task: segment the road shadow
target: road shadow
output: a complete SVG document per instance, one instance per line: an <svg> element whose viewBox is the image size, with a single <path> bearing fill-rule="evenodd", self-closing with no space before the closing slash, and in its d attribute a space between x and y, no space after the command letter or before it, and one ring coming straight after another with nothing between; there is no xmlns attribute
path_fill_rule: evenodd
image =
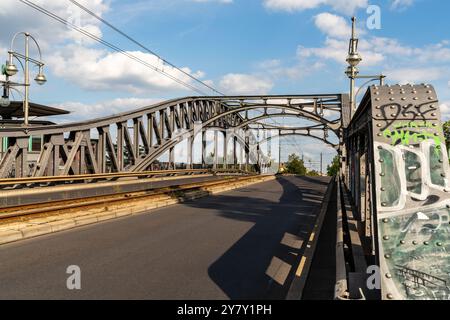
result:
<svg viewBox="0 0 450 320"><path fill-rule="evenodd" d="M290 285L320 209L329 179L325 178L290 177L277 177L276 181L263 184L274 189L265 191L261 184L233 191L233 195L217 195L213 197L214 201L184 203L193 207L217 210L223 218L238 220L254 223L250 229L207 269L209 276L229 298L234 300L249 299L284 299L288 292Z"/></svg>

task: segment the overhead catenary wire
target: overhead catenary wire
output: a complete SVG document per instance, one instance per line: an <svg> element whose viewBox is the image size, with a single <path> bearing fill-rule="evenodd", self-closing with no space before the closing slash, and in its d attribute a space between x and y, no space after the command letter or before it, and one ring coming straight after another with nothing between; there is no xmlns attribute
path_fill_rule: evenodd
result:
<svg viewBox="0 0 450 320"><path fill-rule="evenodd" d="M38 5L28 0L18 0L21 2L48 16L61 23L104 45L117 52L153 70L190 89L191 90L203 95L207 95L206 93L195 87L173 76L153 65L118 47L112 44L77 26L61 17Z"/></svg>
<svg viewBox="0 0 450 320"><path fill-rule="evenodd" d="M157 57L164 63L176 69L193 80L209 89L214 92L220 95L226 95L213 87L209 85L203 81L195 77L189 73L183 70L159 55L140 42L136 40L129 35L124 32L113 25L105 19L101 17L78 2L74 0L67 0L69 1L90 15L103 23L118 33L138 46L142 49L153 55Z"/></svg>

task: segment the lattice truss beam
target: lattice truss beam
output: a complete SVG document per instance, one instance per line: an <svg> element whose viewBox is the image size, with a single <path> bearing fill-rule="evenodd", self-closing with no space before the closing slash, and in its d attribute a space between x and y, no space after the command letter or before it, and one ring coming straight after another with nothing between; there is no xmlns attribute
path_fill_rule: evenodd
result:
<svg viewBox="0 0 450 320"><path fill-rule="evenodd" d="M104 118L69 124L45 126L33 126L26 128L0 128L0 137L6 142L7 148L2 154L0 162L0 177L17 176L46 176L147 170L156 159L168 152L170 163L174 163L174 147L181 142L187 140L188 163L192 164L192 146L196 135L202 133L202 163L206 156L206 131L211 130L224 133L224 160L226 164L228 143L240 144L245 152L246 163L263 163L269 159L261 152L257 139L252 132L255 128L266 130L278 130L279 135L291 135L310 136L336 147L328 138L328 132L341 136L341 114L344 95L270 96L199 97L190 97L168 101L133 111ZM286 127L266 123L265 119L273 119L279 117L289 117L311 121L314 125L301 127ZM42 138L42 146L37 162L30 167L28 147L31 136ZM217 138L214 138L214 149L217 156Z"/></svg>

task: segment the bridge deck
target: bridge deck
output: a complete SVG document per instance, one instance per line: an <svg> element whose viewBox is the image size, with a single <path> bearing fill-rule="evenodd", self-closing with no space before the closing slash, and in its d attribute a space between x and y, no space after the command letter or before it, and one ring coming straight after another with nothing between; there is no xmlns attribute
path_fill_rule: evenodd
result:
<svg viewBox="0 0 450 320"><path fill-rule="evenodd" d="M259 184L214 196L154 211L150 214L131 217L37 238L0 247L0 298L61 298L190 299L284 298L304 247L304 240L308 238L312 228L328 183L328 178L315 178L283 177L276 180ZM70 265L78 265L81 269L81 290L69 291L66 287L66 268Z"/></svg>

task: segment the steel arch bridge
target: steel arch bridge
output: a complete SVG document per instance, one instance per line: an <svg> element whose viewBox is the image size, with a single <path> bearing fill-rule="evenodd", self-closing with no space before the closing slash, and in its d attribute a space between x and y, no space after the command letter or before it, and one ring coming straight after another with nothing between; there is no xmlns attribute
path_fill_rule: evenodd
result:
<svg viewBox="0 0 450 320"><path fill-rule="evenodd" d="M323 95L247 96L213 97L189 97L167 101L137 110L107 117L78 123L20 128L0 128L0 137L4 139L7 146L0 163L0 177L50 176L131 171L147 171L154 161L167 152L169 153L169 163L174 164L174 147L187 139L188 164L192 166L192 150L193 142L198 133L202 133L202 163L205 163L206 131L215 130L214 154L217 155L218 144L217 132L222 132L224 137L224 162L227 163L227 150L229 143L233 144L233 163L236 163L236 143L244 149L246 166L250 163L264 163L269 160L261 151L252 130L278 130L280 135L293 135L310 136L338 148L327 139L329 131L340 137L344 118L342 110L348 108L348 96L343 94ZM300 128L292 128L266 124L264 120L278 117L291 117L312 122L312 126ZM42 146L37 162L31 166L28 153L30 137L42 137ZM319 131L325 132L323 138L313 134ZM218 165L216 155L214 166Z"/></svg>
<svg viewBox="0 0 450 320"><path fill-rule="evenodd" d="M7 128L0 128L1 145L6 147L0 155L0 177L53 176L147 171L161 155L169 153L169 163L174 164L175 147L187 140L188 162L192 167L194 139L201 134L202 164L206 165L207 133L214 130L214 166L218 166L218 134L223 134L224 164L228 163L228 146L233 145L232 163L237 164L236 147L239 143L245 155L245 165L266 163L271 160L261 151L260 145L274 138L292 135L310 137L329 145L338 151L342 163L337 190L345 190L352 201L351 208L365 254L381 271L381 295L383 299L436 299L436 292L443 297L450 297L450 268L449 259L450 227L450 168L436 92L431 85L370 86L355 113L351 114L348 94L208 97L188 97L164 102L136 110L98 119L69 124ZM336 260L336 267L342 266L336 288L336 298L348 297L348 286L351 282L349 266ZM42 147L34 166L30 167L29 141L31 137L41 137ZM296 119L313 123L289 127L265 121L282 117ZM343 241L336 245L336 256L345 257ZM276 135L259 137L253 133L258 130L276 132ZM365 270L360 270L359 275L365 275ZM337 137L335 143L329 134Z"/></svg>

